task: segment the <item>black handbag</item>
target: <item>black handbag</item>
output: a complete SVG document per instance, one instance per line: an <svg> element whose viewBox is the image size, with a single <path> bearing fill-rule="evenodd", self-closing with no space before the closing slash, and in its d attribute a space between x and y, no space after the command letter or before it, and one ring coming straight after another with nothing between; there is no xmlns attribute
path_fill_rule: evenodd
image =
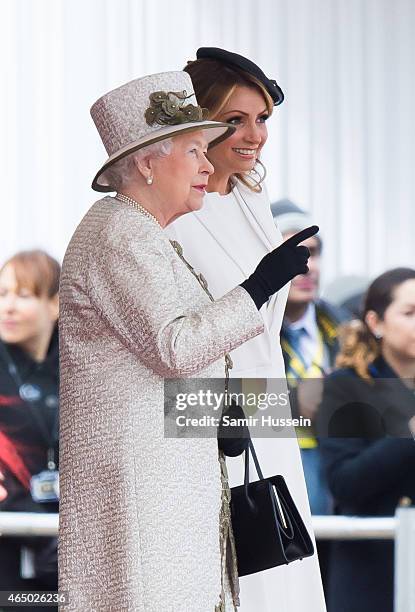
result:
<svg viewBox="0 0 415 612"><path fill-rule="evenodd" d="M263 477L252 441L249 438L249 444L245 454L245 470L244 485L231 488L231 509L232 525L235 541L239 576L244 576L302 559L314 555L314 546L300 515L291 496L283 476L279 475L267 478ZM259 479L253 482L249 482L249 456L251 452Z"/></svg>

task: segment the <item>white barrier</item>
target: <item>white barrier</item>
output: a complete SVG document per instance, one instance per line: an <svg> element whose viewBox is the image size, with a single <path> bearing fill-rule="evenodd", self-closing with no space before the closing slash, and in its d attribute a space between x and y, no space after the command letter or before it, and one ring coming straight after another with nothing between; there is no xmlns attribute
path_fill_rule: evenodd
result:
<svg viewBox="0 0 415 612"><path fill-rule="evenodd" d="M395 539L395 612L415 612L415 507L398 508L395 517L359 517L337 516L313 516L312 523L316 539L335 540ZM39 536L52 536L58 534L58 514L40 514L30 513L0 512L0 536L20 536L24 535Z"/></svg>
<svg viewBox="0 0 415 612"><path fill-rule="evenodd" d="M368 518L364 517L334 516L313 516L312 519L313 528L316 539L327 540L340 540L381 539L394 539L396 530L397 520L395 517L372 517Z"/></svg>
<svg viewBox="0 0 415 612"><path fill-rule="evenodd" d="M39 513L7 512L0 512L0 536L50 536L57 535L58 529L58 514L54 513Z"/></svg>
<svg viewBox="0 0 415 612"><path fill-rule="evenodd" d="M368 539L394 539L399 519L394 517L376 518L369 518L342 516L312 516L312 523L316 539L332 540L341 539L353 540ZM46 536L56 535L58 528L58 514L46 514L7 512L0 512L0 535L9 536L29 535ZM406 516L405 512L412 509L398 509L401 517Z"/></svg>
<svg viewBox="0 0 415 612"><path fill-rule="evenodd" d="M408 507L406 508L398 508L396 514L396 520L397 522L395 540L395 603L394 608L395 612L415 612L415 507Z"/></svg>
<svg viewBox="0 0 415 612"><path fill-rule="evenodd" d="M316 539L332 540L341 539L353 540L366 539L393 539L397 530L397 518L393 517L379 518L367 518L343 516L316 516L312 517L313 528ZM0 512L0 535L9 536L29 535L38 536L56 535L58 528L58 514L46 514L7 512Z"/></svg>

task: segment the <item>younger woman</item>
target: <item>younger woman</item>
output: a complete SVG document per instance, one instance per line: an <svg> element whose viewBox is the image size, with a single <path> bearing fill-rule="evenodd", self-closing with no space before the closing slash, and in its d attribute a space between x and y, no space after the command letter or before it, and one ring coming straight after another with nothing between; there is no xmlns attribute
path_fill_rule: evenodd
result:
<svg viewBox="0 0 415 612"><path fill-rule="evenodd" d="M415 445L412 434L415 403L415 269L397 268L383 274L373 281L366 295L362 319L345 326L342 349L337 359L339 369L326 378L322 404L320 410L322 456L337 513L344 515L377 516L393 516L398 505L415 499ZM328 603L330 612L365 612L370 611L393 612L393 582L394 576L393 541L367 541L337 541L333 543L329 580Z"/></svg>
<svg viewBox="0 0 415 612"><path fill-rule="evenodd" d="M205 276L214 298L218 299L251 274L264 255L281 244L282 238L272 219L269 199L263 182L265 171L259 157L268 137L267 120L284 98L283 93L275 81L268 79L259 67L245 57L218 48L202 48L197 51L197 60L188 63L185 69L191 76L197 98L202 106L208 109L210 119L231 123L236 129L230 137L209 149L207 156L214 167L214 174L210 176L203 208L180 218L168 227L168 235L182 244L184 255L193 267ZM241 579L241 612L294 612L305 609L321 612L325 610L317 556ZM232 351L233 368L229 374L237 378L279 379L278 387L285 384L285 372L279 337L289 286L286 285L261 308L265 332ZM283 438L255 438L255 446L261 466L266 476L283 474L310 532L311 520L300 455L295 434L292 430ZM232 485L241 484L243 476L243 463L240 458L227 460Z"/></svg>

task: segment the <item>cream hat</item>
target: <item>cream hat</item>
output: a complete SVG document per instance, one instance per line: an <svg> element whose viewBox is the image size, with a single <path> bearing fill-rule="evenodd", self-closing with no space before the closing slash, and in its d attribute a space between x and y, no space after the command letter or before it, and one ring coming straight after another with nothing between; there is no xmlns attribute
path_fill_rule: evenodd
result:
<svg viewBox="0 0 415 612"><path fill-rule="evenodd" d="M114 162L143 147L181 133L206 129L206 137L211 147L234 133L235 127L229 124L206 120L207 110L198 106L190 76L181 70L150 75L134 80L111 91L97 100L91 109L91 114L109 157L93 179L92 188L97 191L106 192L114 190L105 179L104 173Z"/></svg>

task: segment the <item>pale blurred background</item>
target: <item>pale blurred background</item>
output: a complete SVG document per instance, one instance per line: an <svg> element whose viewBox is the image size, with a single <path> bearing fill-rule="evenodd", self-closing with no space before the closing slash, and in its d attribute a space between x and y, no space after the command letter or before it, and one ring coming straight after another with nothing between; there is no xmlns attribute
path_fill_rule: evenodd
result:
<svg viewBox="0 0 415 612"><path fill-rule="evenodd" d="M199 0L0 0L0 169L2 192L0 211L0 262L18 249L40 247L61 259L73 231L88 207L99 197L89 188L93 175L106 157L88 110L97 97L126 81L148 73L180 69L200 46L218 46L247 55L278 81L287 96L268 124L270 135L263 159L268 169L268 189L273 200L288 197L311 212L321 229L325 244L324 275L326 283L346 274L372 276L395 265L415 265L415 131L414 110L415 88L415 0Z"/></svg>

